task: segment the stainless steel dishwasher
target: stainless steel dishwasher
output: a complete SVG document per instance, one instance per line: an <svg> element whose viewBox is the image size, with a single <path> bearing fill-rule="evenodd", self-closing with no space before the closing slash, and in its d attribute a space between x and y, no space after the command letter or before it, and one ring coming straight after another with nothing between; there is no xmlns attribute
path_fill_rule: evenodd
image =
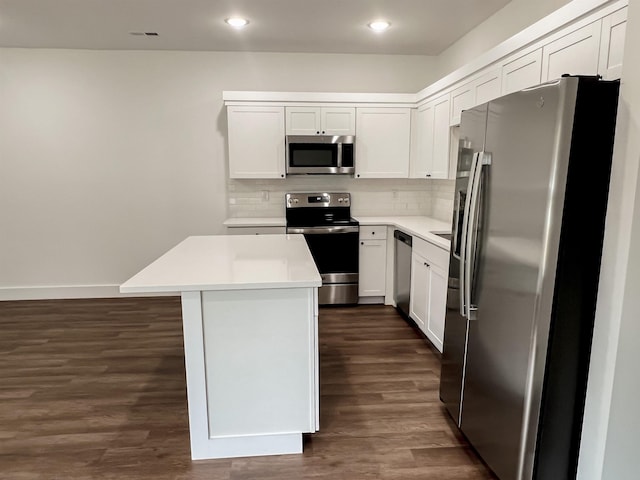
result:
<svg viewBox="0 0 640 480"><path fill-rule="evenodd" d="M412 240L411 236L399 230L395 230L394 234L395 244L395 261L394 284L394 298L396 303L396 307L400 313L409 318L410 298L411 266Z"/></svg>

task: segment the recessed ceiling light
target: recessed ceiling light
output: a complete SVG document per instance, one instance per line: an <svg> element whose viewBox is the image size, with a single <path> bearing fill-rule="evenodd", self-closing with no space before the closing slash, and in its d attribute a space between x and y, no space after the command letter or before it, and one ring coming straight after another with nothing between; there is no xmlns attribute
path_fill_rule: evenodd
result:
<svg viewBox="0 0 640 480"><path fill-rule="evenodd" d="M386 30L390 27L391 23L385 20L376 20L368 24L369 28L376 32L382 32Z"/></svg>
<svg viewBox="0 0 640 480"><path fill-rule="evenodd" d="M225 19L225 22L229 25L235 28L242 28L246 26L249 22L248 20L240 17L233 17Z"/></svg>

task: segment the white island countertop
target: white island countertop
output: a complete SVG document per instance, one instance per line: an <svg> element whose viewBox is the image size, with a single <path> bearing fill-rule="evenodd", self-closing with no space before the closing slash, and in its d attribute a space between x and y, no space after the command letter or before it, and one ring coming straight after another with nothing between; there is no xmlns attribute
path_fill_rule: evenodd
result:
<svg viewBox="0 0 640 480"><path fill-rule="evenodd" d="M192 236L184 240L120 286L121 293L157 293L218 290L232 290L321 287L321 278L303 236L299 235L260 235L254 236L222 235L220 236Z"/></svg>

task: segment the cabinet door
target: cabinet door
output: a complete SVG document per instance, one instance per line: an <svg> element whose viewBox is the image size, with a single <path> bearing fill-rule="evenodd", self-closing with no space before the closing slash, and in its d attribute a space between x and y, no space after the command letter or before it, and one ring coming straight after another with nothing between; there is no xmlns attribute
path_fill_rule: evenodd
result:
<svg viewBox="0 0 640 480"><path fill-rule="evenodd" d="M285 178L285 142L284 107L244 106L229 106L227 109L228 123L229 169L229 178Z"/></svg>
<svg viewBox="0 0 640 480"><path fill-rule="evenodd" d="M620 79L622 71L622 64L626 31L627 7L610 14L602 20L602 31L600 47L600 54L598 72L604 79L609 80Z"/></svg>
<svg viewBox="0 0 640 480"><path fill-rule="evenodd" d="M427 330L429 282L429 269L427 261L421 256L414 252L412 253L411 272L410 305L410 316L416 323L421 330L426 334Z"/></svg>
<svg viewBox="0 0 640 480"><path fill-rule="evenodd" d="M321 109L318 107L286 107L286 135L316 135L321 133Z"/></svg>
<svg viewBox="0 0 640 480"><path fill-rule="evenodd" d="M384 296L386 287L386 251L387 243L385 239L379 240L361 240L359 251L359 297L376 296Z"/></svg>
<svg viewBox="0 0 640 480"><path fill-rule="evenodd" d="M410 178L429 178L431 175L431 170L433 162L433 139L434 125L433 104L430 103L420 106L415 113L415 132L410 164Z"/></svg>
<svg viewBox="0 0 640 480"><path fill-rule="evenodd" d="M514 92L539 84L541 80L542 58L542 48L539 49L509 61L502 66L502 93L506 94Z"/></svg>
<svg viewBox="0 0 640 480"><path fill-rule="evenodd" d="M431 178L442 179L448 178L449 171L450 139L450 103L448 95L436 100L433 107L434 111L433 155L430 176Z"/></svg>
<svg viewBox="0 0 640 480"><path fill-rule="evenodd" d="M499 97L501 94L501 84L502 78L500 74L500 69L496 68L483 75L474 81L475 99L474 105L480 105Z"/></svg>
<svg viewBox="0 0 640 480"><path fill-rule="evenodd" d="M601 26L600 20L570 33L548 44L543 47L542 70L542 82L560 78L563 74L580 75L594 75L598 74L599 49Z"/></svg>
<svg viewBox="0 0 640 480"><path fill-rule="evenodd" d="M427 308L427 326L426 335L441 353L443 349L444 328L445 320L447 285L447 280L448 272L436 265L429 263L429 296Z"/></svg>
<svg viewBox="0 0 640 480"><path fill-rule="evenodd" d="M410 108L357 108L356 135L356 178L407 178L409 171L410 137Z"/></svg>
<svg viewBox="0 0 640 480"><path fill-rule="evenodd" d="M432 101L418 108L415 117L416 121L415 138L415 151L411 159L410 178L428 178L447 179L449 174L450 140L450 104L449 95L447 94Z"/></svg>
<svg viewBox="0 0 640 480"><path fill-rule="evenodd" d="M341 107L323 107L321 110L321 133L328 135L355 135L355 128L356 121L355 112L355 108Z"/></svg>
<svg viewBox="0 0 640 480"><path fill-rule="evenodd" d="M451 92L451 114L450 125L459 125L461 118L461 112L472 107L476 104L475 95L475 89L474 82L470 82L456 89Z"/></svg>

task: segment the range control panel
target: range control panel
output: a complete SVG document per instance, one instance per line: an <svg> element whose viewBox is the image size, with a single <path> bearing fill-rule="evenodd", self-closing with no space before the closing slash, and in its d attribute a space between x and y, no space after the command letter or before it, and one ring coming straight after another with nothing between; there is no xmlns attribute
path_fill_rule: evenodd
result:
<svg viewBox="0 0 640 480"><path fill-rule="evenodd" d="M285 195L286 203L286 208L315 207L321 208L324 207L350 207L350 193L324 193L289 193Z"/></svg>

